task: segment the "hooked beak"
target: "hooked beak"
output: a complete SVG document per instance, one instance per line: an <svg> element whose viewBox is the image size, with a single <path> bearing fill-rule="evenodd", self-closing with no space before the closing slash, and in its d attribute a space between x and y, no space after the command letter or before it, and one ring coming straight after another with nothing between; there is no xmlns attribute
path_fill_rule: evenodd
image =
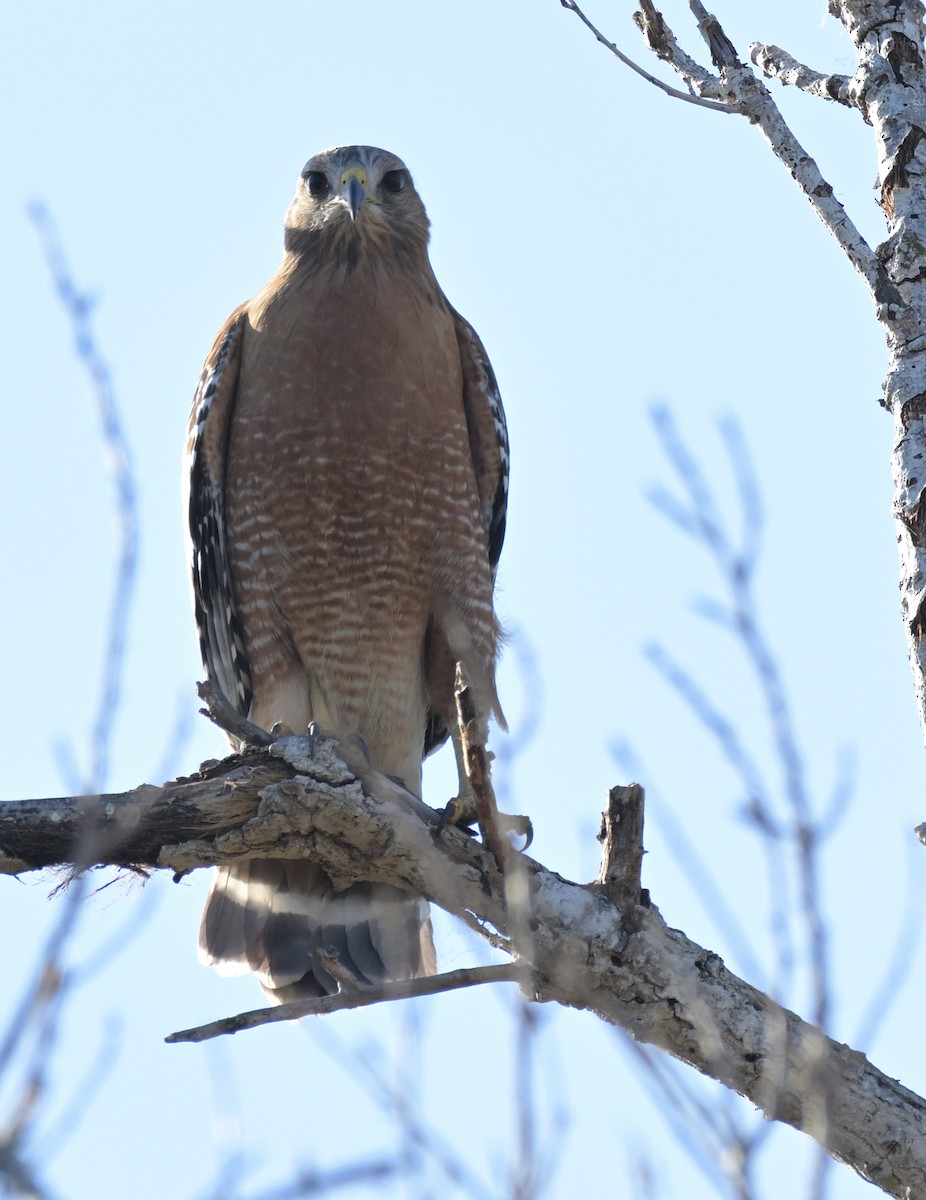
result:
<svg viewBox="0 0 926 1200"><path fill-rule="evenodd" d="M359 209L367 198L365 173L359 167L353 167L345 171L341 179L341 193L348 206L352 222L355 222Z"/></svg>

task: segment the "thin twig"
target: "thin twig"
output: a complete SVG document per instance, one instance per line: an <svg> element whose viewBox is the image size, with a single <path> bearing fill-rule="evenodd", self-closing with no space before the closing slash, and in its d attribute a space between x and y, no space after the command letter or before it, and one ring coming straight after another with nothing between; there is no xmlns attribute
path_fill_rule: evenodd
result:
<svg viewBox="0 0 926 1200"><path fill-rule="evenodd" d="M319 998L250 1011L204 1025L170 1034L165 1039L166 1043L198 1042L267 1024L364 1007L377 1003L421 997L478 985L503 982L520 982L524 976L523 966L509 963L459 970L436 975L366 987Z"/></svg>
<svg viewBox="0 0 926 1200"><path fill-rule="evenodd" d="M21 1197L25 1200L52 1200L52 1194L39 1183L29 1164L23 1162L19 1156L17 1144L7 1144L0 1138L0 1183L5 1184L4 1195Z"/></svg>
<svg viewBox="0 0 926 1200"><path fill-rule="evenodd" d="M183 758L183 754L191 738L194 726L192 705L187 691L185 687L182 696L178 697L173 724L167 737L159 760L154 772L154 778L160 780L169 779L178 774Z"/></svg>
<svg viewBox="0 0 926 1200"><path fill-rule="evenodd" d="M721 519L709 481L679 435L669 411L663 408L654 415L662 443L686 494L684 501L658 494L659 505L683 531L701 541L714 560L728 592L724 605L713 603L707 613L735 637L746 654L768 716L776 758L782 770L785 819L776 816L770 792L752 755L748 753L734 724L714 706L693 679L658 646L650 650L651 659L717 741L750 794L749 812L761 834L770 869L773 929L779 948L779 968L788 976L793 956L788 929L789 909L781 890L786 874L783 850L787 845L793 854L800 893L800 911L809 942L807 955L813 987L816 1025L825 1028L829 1013L829 945L821 907L820 848L827 829L814 813L807 787L806 773L779 667L761 629L753 590L759 540L756 524L762 516L757 487L740 432L730 423L723 430L743 512L744 526L739 546ZM751 1195L750 1166L763 1133L749 1138L732 1125L726 1156L736 1168L728 1180L737 1198ZM809 1182L811 1200L824 1198L830 1168L816 1157ZM819 1120L827 1121L825 1088L813 1096ZM728 52L721 41L713 41L715 57L722 63ZM839 779L839 812L845 803L845 780Z"/></svg>
<svg viewBox="0 0 926 1200"><path fill-rule="evenodd" d="M197 693L207 706L200 711L221 729L232 736L240 745L261 746L270 746L274 740L273 736L241 715L211 681L197 682Z"/></svg>
<svg viewBox="0 0 926 1200"><path fill-rule="evenodd" d="M47 1096L53 1053L60 1034L63 1005L72 981L64 963L64 954L82 909L86 887L85 878L80 876L67 894L62 912L44 948L35 977L10 1019L0 1047L0 1076L7 1092L16 1091L8 1106L9 1113L0 1132L0 1181L5 1180L14 1190L10 1193L41 1200L48 1195L35 1178L30 1164L21 1159L22 1146L34 1125L37 1111ZM10 1081L15 1056L28 1040L33 1042L21 1071L22 1079L13 1085Z"/></svg>
<svg viewBox="0 0 926 1200"><path fill-rule="evenodd" d="M278 1187L252 1195L246 1200L303 1200L303 1198L327 1196L337 1190L354 1188L362 1184L381 1184L400 1173L400 1166L392 1160L382 1159L364 1162L350 1163L344 1166L327 1170L303 1169L294 1180Z"/></svg>
<svg viewBox="0 0 926 1200"><path fill-rule="evenodd" d="M779 667L760 627L752 589L752 571L743 569L744 561L716 517L716 506L704 477L680 439L668 410L659 410L657 424L661 440L688 495L691 525L701 531L704 543L711 552L729 591L729 623L746 653L759 685L771 727L774 747L784 778L784 794L789 810L789 834L796 854L803 918L808 932L815 1007L814 1020L821 1029L826 1029L829 1015L829 983L827 935L821 909L818 851L821 824L814 817L807 790L806 773ZM712 711L693 683L678 669L662 667L703 717L740 771L750 762L729 722ZM743 505L755 506L754 484L745 484L742 462L734 470ZM756 799L765 795L758 772L753 767L743 776ZM768 821L771 808L765 800L755 814L764 823ZM729 432L724 436L731 454L740 443Z"/></svg>
<svg viewBox="0 0 926 1200"><path fill-rule="evenodd" d="M622 52L614 43L607 39L582 10L574 0L560 0L562 7L574 13L594 35L597 41L605 47L624 64L648 82L672 98L721 112L735 112L736 108L723 102L706 98L690 92L684 92L667 84L644 69Z"/></svg>
<svg viewBox="0 0 926 1200"><path fill-rule="evenodd" d="M88 886L85 877L80 876L67 892L66 901L39 960L39 966L32 982L26 990L8 1022L6 1033L0 1042L0 1078L8 1068L12 1056L44 1006L52 1001L60 988L63 972L61 959L81 912L81 902Z"/></svg>
<svg viewBox="0 0 926 1200"><path fill-rule="evenodd" d="M375 1057L365 1047L362 1053L335 1035L331 1027L314 1024L307 1027L318 1046L342 1067L346 1066L350 1080L362 1087L365 1098L371 1098L400 1125L406 1142L435 1166L449 1184L474 1200L496 1200L497 1192L487 1187L476 1174L465 1156L458 1153L454 1146L444 1138L437 1128L428 1124L418 1111L413 1098L408 1092L393 1085L378 1065Z"/></svg>
<svg viewBox="0 0 926 1200"><path fill-rule="evenodd" d="M89 374L102 434L105 456L115 490L118 542L117 571L107 627L107 642L103 662L103 686L92 732L90 765L83 787L87 793L102 791L106 786L111 740L120 701L128 624L137 575L139 531L137 492L130 450L122 424L109 367L98 347L92 327L93 297L79 290L69 266L53 219L43 204L36 202L29 206L29 214L35 227L59 297L72 324L78 358Z"/></svg>
<svg viewBox="0 0 926 1200"><path fill-rule="evenodd" d="M710 1183L719 1191L724 1182L725 1174L722 1161L726 1143L719 1121L718 1105L704 1101L696 1093L696 1083L682 1077L670 1060L654 1052L651 1047L640 1044L619 1030L619 1039L638 1064L644 1083L649 1089L660 1112L672 1130L679 1144Z"/></svg>
<svg viewBox="0 0 926 1200"><path fill-rule="evenodd" d="M653 52L672 67L689 86L701 92L720 86L729 100L723 107L728 111L738 112L759 128L775 155L789 172L817 214L867 285L882 318L905 307L903 299L874 252L847 214L812 157L797 140L764 84L751 68L741 62L717 19L709 14L697 0L691 0L689 5L699 22L699 29L711 49L712 56L721 66L721 80L711 76L680 48L661 14L649 0L640 0L642 11L635 18Z"/></svg>
<svg viewBox="0 0 926 1200"><path fill-rule="evenodd" d="M510 724L507 737L496 740L493 781L499 806L506 811L513 803L513 772L517 761L526 751L539 732L543 707L543 685L535 648L523 629L515 627L510 629L506 651L506 663L513 657L516 661L516 675L522 700L517 723ZM506 700L506 711L511 701Z"/></svg>
<svg viewBox="0 0 926 1200"><path fill-rule="evenodd" d="M859 1024L855 1043L869 1053L876 1038L918 960L917 951L923 933L922 910L922 869L917 848L910 841L907 863L907 890L892 952L888 964Z"/></svg>
<svg viewBox="0 0 926 1200"><path fill-rule="evenodd" d="M52 1155L59 1153L65 1143L77 1130L93 1102L114 1070L121 1045L122 1023L119 1018L105 1022L98 1050L80 1078L68 1081L70 1094L64 1109L57 1118L52 1128L43 1132L43 1146L38 1148L35 1156L38 1161L49 1161ZM68 982L74 983L73 971Z"/></svg>
<svg viewBox="0 0 926 1200"><path fill-rule="evenodd" d="M496 949L508 954L513 954L511 939L490 928L482 921L472 913L465 909L461 909L455 914L461 922L481 939Z"/></svg>
<svg viewBox="0 0 926 1200"><path fill-rule="evenodd" d="M410 1126L420 1124L422 1119L422 1096L423 1086L422 1055L423 1027L421 1006L412 1005L403 1007L398 1023L398 1037L391 1057L395 1091L405 1097L412 1120L408 1122L401 1120L398 1113L390 1114L399 1131L398 1156L404 1176L417 1184L416 1193L423 1200L428 1194L424 1178L425 1165L423 1152L410 1131Z"/></svg>
<svg viewBox="0 0 926 1200"><path fill-rule="evenodd" d="M537 1127L535 1107L535 1062L539 1009L521 995L519 1001L515 1050L514 1094L514 1106L517 1117L516 1157L513 1167L510 1194L513 1200L534 1200L539 1190L539 1173Z"/></svg>

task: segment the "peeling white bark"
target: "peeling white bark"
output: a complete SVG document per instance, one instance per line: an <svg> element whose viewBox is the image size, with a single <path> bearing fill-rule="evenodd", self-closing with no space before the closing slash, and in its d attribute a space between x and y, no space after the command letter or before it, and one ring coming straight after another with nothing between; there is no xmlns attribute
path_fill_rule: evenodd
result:
<svg viewBox="0 0 926 1200"><path fill-rule="evenodd" d="M926 446L926 188L926 78L924 8L917 0L891 4L847 0L833 7L851 35L859 55L857 106L873 129L877 151L881 201L888 228L888 239L878 248L878 258L900 298L878 312L886 328L889 356L884 403L894 416L895 440L893 456L894 502L900 560L901 607L907 634L921 724L926 735Z"/></svg>
<svg viewBox="0 0 926 1200"><path fill-rule="evenodd" d="M765 85L739 58L716 18L697 0L688 0L717 72L707 71L680 47L652 0L642 0L635 20L651 50L677 72L695 95L721 102L756 125L865 282L886 333L889 357L883 404L895 417L895 442L893 456L894 504L900 559L901 608L908 639L918 712L926 739L926 286L926 27L922 0L830 0L829 10L847 29L858 54L858 67L852 77L813 71L778 47L755 44L750 48L752 61L768 77L855 109L873 131L888 239L873 252L853 224L812 158L795 138Z"/></svg>

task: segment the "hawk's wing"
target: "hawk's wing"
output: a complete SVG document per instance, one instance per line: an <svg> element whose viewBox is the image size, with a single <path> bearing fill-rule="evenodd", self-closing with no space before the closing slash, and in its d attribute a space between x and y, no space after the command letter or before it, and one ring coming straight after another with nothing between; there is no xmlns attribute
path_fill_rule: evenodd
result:
<svg viewBox="0 0 926 1200"><path fill-rule="evenodd" d="M245 314L242 306L228 320L206 360L194 397L187 442L188 515L194 604L202 658L208 677L242 716L248 716L252 697L250 672L230 574L226 541L224 493L228 435L235 403Z"/></svg>
<svg viewBox="0 0 926 1200"><path fill-rule="evenodd" d="M463 401L468 430L470 449L480 503L488 557L494 580L505 535L509 476L509 446L506 418L496 378L484 346L472 326L448 304L454 323L460 354L463 384ZM441 746L448 738L448 728L432 708L428 714L424 746L425 757Z"/></svg>
<svg viewBox="0 0 926 1200"><path fill-rule="evenodd" d="M506 419L496 378L484 346L472 326L455 311L451 309L459 345L463 378L463 398L469 434L470 448L482 510L489 560L494 578L504 539L507 509L509 470L509 446Z"/></svg>

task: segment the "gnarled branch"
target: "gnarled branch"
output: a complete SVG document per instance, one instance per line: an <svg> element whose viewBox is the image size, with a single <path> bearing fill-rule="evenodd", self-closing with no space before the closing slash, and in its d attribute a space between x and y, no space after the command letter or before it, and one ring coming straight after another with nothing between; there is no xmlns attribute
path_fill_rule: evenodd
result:
<svg viewBox="0 0 926 1200"><path fill-rule="evenodd" d="M244 856L308 857L319 864L339 887L363 878L413 890L449 911L503 936L527 978L534 999L584 1009L628 1031L636 1040L657 1046L748 1098L768 1116L807 1132L834 1156L893 1196L926 1194L926 1102L872 1066L862 1054L836 1043L727 970L719 957L668 927L655 907L638 908L628 922L600 886L571 883L525 855L518 855L528 913L508 913L503 882L493 856L477 842L452 828L437 834L439 815L392 781L369 770L352 771L324 739L305 751L303 739L282 739L268 751L254 750L208 766L199 776L157 788L145 787L120 795L0 804L0 839L7 871L64 862L124 862L183 871Z"/></svg>

